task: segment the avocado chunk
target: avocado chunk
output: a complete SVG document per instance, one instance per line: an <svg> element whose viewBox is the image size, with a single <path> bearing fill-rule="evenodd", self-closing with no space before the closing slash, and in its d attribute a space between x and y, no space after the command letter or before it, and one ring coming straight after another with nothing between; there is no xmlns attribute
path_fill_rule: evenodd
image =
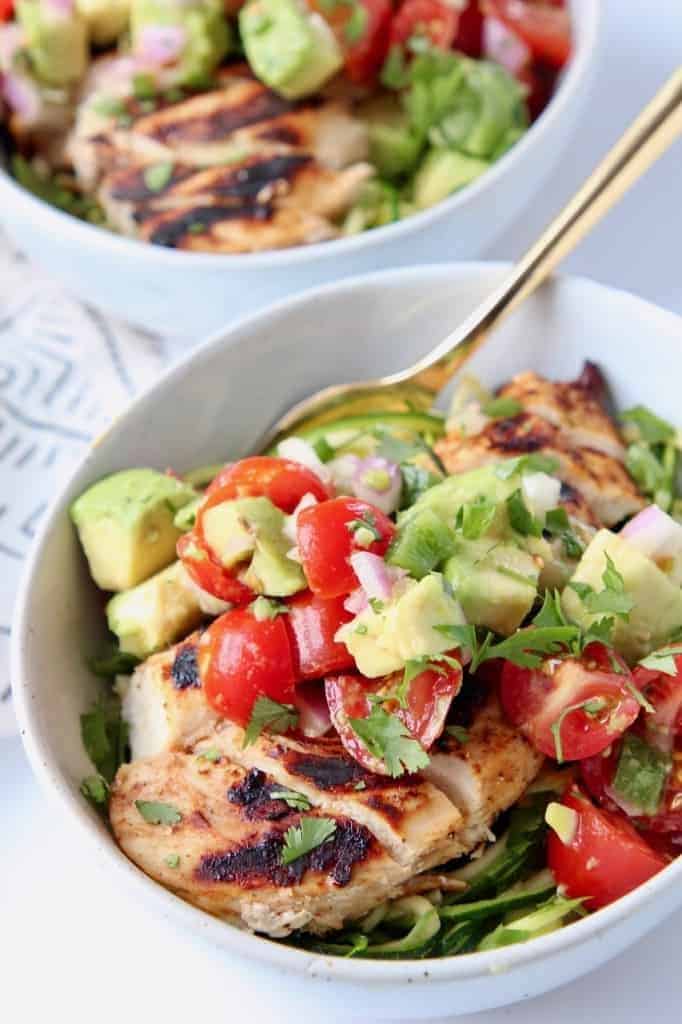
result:
<svg viewBox="0 0 682 1024"><path fill-rule="evenodd" d="M76 7L81 16L85 19L91 41L98 47L108 46L115 42L124 32L127 28L130 14L131 0L76 0Z"/></svg>
<svg viewBox="0 0 682 1024"><path fill-rule="evenodd" d="M484 160L448 149L431 149L421 163L414 177L414 200L418 209L425 209L438 203L453 193L471 182L488 169L489 163Z"/></svg>
<svg viewBox="0 0 682 1024"><path fill-rule="evenodd" d="M239 15L239 29L248 61L256 76L267 85L288 99L296 99L314 93L330 78L340 70L343 64L343 54L331 28L319 14L309 11L300 0L248 0Z"/></svg>
<svg viewBox="0 0 682 1024"><path fill-rule="evenodd" d="M183 30L185 42L178 59L174 66L176 85L187 85L191 87L200 87L206 84L231 48L232 35L223 0L184 0L180 3L170 3L166 0L131 0L130 26L133 50L141 50L144 31L149 28L178 28Z"/></svg>
<svg viewBox="0 0 682 1024"><path fill-rule="evenodd" d="M47 85L61 87L69 85L80 80L86 72L89 56L86 22L77 11L70 11L58 4L41 2L41 0L19 0L16 6L16 16L25 33L27 53L36 77Z"/></svg>
<svg viewBox="0 0 682 1024"><path fill-rule="evenodd" d="M410 120L394 94L385 94L371 99L362 105L357 113L367 124L369 140L369 159L380 175L390 178L398 177L412 171L417 163L423 147L423 141L417 133L411 130Z"/></svg>
<svg viewBox="0 0 682 1024"><path fill-rule="evenodd" d="M107 604L107 618L109 629L118 637L121 650L142 659L185 636L200 624L202 614L196 590L192 586L180 561L176 562L139 585L114 596Z"/></svg>
<svg viewBox="0 0 682 1024"><path fill-rule="evenodd" d="M453 597L440 574L432 573L417 582L410 580L404 581L397 597L384 607L371 606L337 632L336 639L344 643L355 659L359 671L371 679L402 669L407 661L424 656L437 655L453 647L453 641L434 627L445 625L463 624L465 620L460 605Z"/></svg>
<svg viewBox="0 0 682 1024"><path fill-rule="evenodd" d="M77 529L95 583L103 590L121 591L136 585L174 560L176 543L181 533L174 525L175 512L196 497L194 489L171 476L152 469L140 468L121 471L99 481L82 494L71 506L70 515Z"/></svg>
<svg viewBox="0 0 682 1024"><path fill-rule="evenodd" d="M682 590L671 582L658 566L623 537L603 528L595 536L585 551L570 582L589 585L597 594L605 589L603 575L607 567L607 554L622 577L625 593L635 602L626 619L616 616L613 637L614 646L631 665L667 642L673 632L682 626ZM584 629L606 616L608 612L590 612L586 607L583 598L568 584L562 595L562 604L565 614Z"/></svg>
<svg viewBox="0 0 682 1024"><path fill-rule="evenodd" d="M501 543L494 538L485 537L478 540L459 539L456 551L444 566L445 577L452 587L469 623L486 627L503 635L509 635L517 629L532 607L536 597L540 570L531 554L512 543Z"/></svg>
<svg viewBox="0 0 682 1024"><path fill-rule="evenodd" d="M221 503L210 508L203 513L202 524L205 540L224 568L232 569L248 560L250 563L240 578L257 593L277 597L288 596L306 587L306 582L301 566L287 555L293 544L284 534L285 514L265 497L238 499Z"/></svg>

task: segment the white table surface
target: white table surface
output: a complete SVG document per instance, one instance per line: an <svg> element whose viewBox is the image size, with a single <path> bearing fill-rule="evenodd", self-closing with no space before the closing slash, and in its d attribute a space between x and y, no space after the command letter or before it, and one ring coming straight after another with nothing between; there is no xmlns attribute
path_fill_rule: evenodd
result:
<svg viewBox="0 0 682 1024"><path fill-rule="evenodd" d="M208 1022L230 1016L258 1024L294 1019L275 991L253 990L219 953L168 929L145 911L122 904L117 890L64 834L63 824L34 782L17 738L0 740L0 800L2 831L0 866L0 1006L7 1021L117 1021ZM607 22L599 81L578 140L541 196L489 254L492 258L516 256L665 77L682 59L682 0L605 0ZM678 145L568 262L567 269L635 292L682 314L682 230L681 151ZM586 1014L601 1024L654 1020L663 1024L680 1021L682 916L676 916L623 956L573 985L524 1004L459 1019L465 1024L567 1024ZM637 344L637 338L623 338L624 344Z"/></svg>

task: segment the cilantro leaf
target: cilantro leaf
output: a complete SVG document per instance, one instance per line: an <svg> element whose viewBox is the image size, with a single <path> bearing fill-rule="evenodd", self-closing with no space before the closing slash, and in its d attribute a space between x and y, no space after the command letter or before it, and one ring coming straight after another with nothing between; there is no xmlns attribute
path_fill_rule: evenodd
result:
<svg viewBox="0 0 682 1024"><path fill-rule="evenodd" d="M360 531L367 531L371 536L370 542L382 540L382 532L377 528L376 520L372 513L366 512L361 516L346 523L346 527L351 534L355 535Z"/></svg>
<svg viewBox="0 0 682 1024"><path fill-rule="evenodd" d="M568 621L564 614L561 603L561 595L558 589L554 589L553 591L547 590L544 596L543 604L540 610L533 619L533 625L540 627L557 627L569 625Z"/></svg>
<svg viewBox="0 0 682 1024"><path fill-rule="evenodd" d="M539 666L547 655L566 653L580 635L579 627L572 625L563 626L533 626L520 629L508 637L496 643L492 643L492 634L488 634L487 640L474 655L470 668L473 673L485 661L497 658L502 658L522 667L534 668Z"/></svg>
<svg viewBox="0 0 682 1024"><path fill-rule="evenodd" d="M626 733L623 739L618 762L612 785L613 789L618 793L636 810L643 814L654 815L658 811L665 784L672 767L672 758L651 746L639 737L631 733Z"/></svg>
<svg viewBox="0 0 682 1024"><path fill-rule="evenodd" d="M173 173L173 163L169 161L159 163L148 166L143 173L143 177L144 183L148 190L154 192L160 192L165 189L172 179Z"/></svg>
<svg viewBox="0 0 682 1024"><path fill-rule="evenodd" d="M460 744L465 745L469 740L469 734L467 729L461 726L455 725L450 725L445 728L446 735L447 734L454 737Z"/></svg>
<svg viewBox="0 0 682 1024"><path fill-rule="evenodd" d="M458 510L455 524L456 529L460 530L465 538L471 540L477 540L486 533L492 524L497 510L497 505L485 496L480 495L473 501L461 506Z"/></svg>
<svg viewBox="0 0 682 1024"><path fill-rule="evenodd" d="M402 708L407 708L407 694L410 683L425 671L433 671L441 675L447 675L446 665L451 668L461 668L458 660L445 654L430 656L422 656L408 660L405 664L403 678L400 685L395 692L395 697ZM387 699L394 695L389 693Z"/></svg>
<svg viewBox="0 0 682 1024"><path fill-rule="evenodd" d="M156 801L140 800L135 800L135 806L141 816L148 824L159 825L171 825L178 824L182 819L182 815L178 809L172 804Z"/></svg>
<svg viewBox="0 0 682 1024"><path fill-rule="evenodd" d="M200 752L196 756L197 760L205 760L212 763L216 763L221 760L222 754L218 748L214 747L210 747Z"/></svg>
<svg viewBox="0 0 682 1024"><path fill-rule="evenodd" d="M112 678L118 675L128 675L132 673L136 666L140 664L140 659L134 655L121 651L117 646L112 644L109 649L98 655L87 659L88 666L95 675L105 678Z"/></svg>
<svg viewBox="0 0 682 1024"><path fill-rule="evenodd" d="M531 536L540 537L542 534L542 527L540 523L531 513L526 504L521 490L517 489L507 498L506 505L510 524L515 531L523 536Z"/></svg>
<svg viewBox="0 0 682 1024"><path fill-rule="evenodd" d="M594 613L610 613L627 621L629 614L635 603L634 599L626 592L623 578L609 555L605 551L606 566L602 575L604 586L602 591L596 592L592 586L578 581L572 581L568 584L578 595L587 611Z"/></svg>
<svg viewBox="0 0 682 1024"><path fill-rule="evenodd" d="M650 444L664 443L671 440L675 437L675 429L668 423L656 415L643 405L637 405L621 413L620 420L628 424L633 424L641 440Z"/></svg>
<svg viewBox="0 0 682 1024"><path fill-rule="evenodd" d="M299 825L290 827L285 834L281 855L281 864L287 865L312 851L330 839L336 831L336 822L327 818L301 818Z"/></svg>
<svg viewBox="0 0 682 1024"><path fill-rule="evenodd" d="M608 707L608 701L602 697L593 697L584 701L565 707L551 727L551 731L555 747L555 757L558 763L563 763L563 747L561 735L561 731L564 722L567 716L575 711L582 710L590 717L595 717L602 711Z"/></svg>
<svg viewBox="0 0 682 1024"><path fill-rule="evenodd" d="M367 11L361 3L357 2L353 4L353 6L351 14L344 28L344 35L347 42L351 44L355 44L362 40L366 33L368 20Z"/></svg>
<svg viewBox="0 0 682 1024"><path fill-rule="evenodd" d="M676 656L682 655L682 645L670 645L654 652L639 661L639 665L645 668L660 672L673 677L677 676Z"/></svg>
<svg viewBox="0 0 682 1024"><path fill-rule="evenodd" d="M168 867L173 869L177 869L180 865L180 856L176 853L174 854L170 854L165 858L165 862Z"/></svg>
<svg viewBox="0 0 682 1024"><path fill-rule="evenodd" d="M493 419L501 419L512 418L518 415L522 410L522 405L515 399L511 397L498 397L490 400L482 405L482 410L483 414Z"/></svg>
<svg viewBox="0 0 682 1024"><path fill-rule="evenodd" d="M568 558L578 559L582 556L584 548L572 529L566 510L562 506L548 511L545 518L545 529L550 535L555 536L562 540L565 554Z"/></svg>
<svg viewBox="0 0 682 1024"><path fill-rule="evenodd" d="M270 793L270 799L275 800L282 800L291 808L298 811L306 811L310 810L311 806L310 802L305 795L289 789L283 788L284 789L275 790Z"/></svg>
<svg viewBox="0 0 682 1024"><path fill-rule="evenodd" d="M107 805L109 793L109 786L107 782L100 774L87 776L83 779L80 786L80 793L97 806Z"/></svg>
<svg viewBox="0 0 682 1024"><path fill-rule="evenodd" d="M478 643L476 629L472 624L459 624L455 625L447 624L433 626L435 630L453 640L453 645L473 651L478 648Z"/></svg>
<svg viewBox="0 0 682 1024"><path fill-rule="evenodd" d="M350 718L348 723L373 756L384 762L391 777L398 777L407 772L416 772L428 766L429 758L423 747L410 733L404 724L396 715L387 713L380 703L375 703L369 716L362 718Z"/></svg>
<svg viewBox="0 0 682 1024"><path fill-rule="evenodd" d="M298 712L294 706L277 702L265 696L261 696L256 701L253 707L250 720L244 735L243 748L248 747L256 741L264 729L276 734L284 733L296 727L299 717Z"/></svg>
<svg viewBox="0 0 682 1024"><path fill-rule="evenodd" d="M613 642L613 633L615 626L615 619L611 616L606 616L593 622L583 633L580 639L580 649L584 650L587 645L593 642L601 643L607 646L611 646Z"/></svg>
<svg viewBox="0 0 682 1024"><path fill-rule="evenodd" d="M410 463L400 465L402 479L401 508L410 508L426 491L440 482L440 477L428 470Z"/></svg>
<svg viewBox="0 0 682 1024"><path fill-rule="evenodd" d="M111 699L99 701L91 711L80 716L81 736L84 748L98 772L108 783L112 781L120 764L128 760L128 724L121 718L119 702Z"/></svg>

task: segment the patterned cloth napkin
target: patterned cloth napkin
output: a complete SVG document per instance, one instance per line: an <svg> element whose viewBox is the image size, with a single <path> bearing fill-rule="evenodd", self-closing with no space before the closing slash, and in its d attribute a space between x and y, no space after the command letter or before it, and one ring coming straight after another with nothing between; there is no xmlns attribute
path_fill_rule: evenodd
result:
<svg viewBox="0 0 682 1024"><path fill-rule="evenodd" d="M109 320L65 294L60 287L17 254L0 235L0 735L14 732L9 673L9 636L14 600L23 562L49 499L77 462L91 438L99 434L132 397L154 379L169 360L169 352L163 341Z"/></svg>

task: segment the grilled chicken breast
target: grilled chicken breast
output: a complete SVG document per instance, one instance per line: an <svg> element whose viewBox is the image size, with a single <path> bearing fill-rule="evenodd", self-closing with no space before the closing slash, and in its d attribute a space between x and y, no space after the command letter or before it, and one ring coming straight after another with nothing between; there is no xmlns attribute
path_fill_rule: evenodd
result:
<svg viewBox="0 0 682 1024"><path fill-rule="evenodd" d="M96 191L111 223L120 231L166 247L219 252L250 252L321 241L338 235L337 221L351 206L374 169L365 160L369 148L364 124L352 114L350 102L339 99L292 103L275 94L250 75L245 64L225 71L212 91L181 99L162 98L149 110L149 103L129 96L115 115L103 113L86 92L67 150L83 188ZM157 167L166 168L159 178L153 174Z"/></svg>
<svg viewBox="0 0 682 1024"><path fill-rule="evenodd" d="M248 928L274 936L284 936L301 927L319 933L340 927L398 892L412 871L394 861L365 827L347 817L311 810L303 812L292 810L285 801L271 795L282 788L259 771L249 773L223 760L213 763L190 754L167 753L121 766L111 792L110 821L122 850L145 872L184 899L220 917L241 920ZM288 864L281 863L287 829L300 826L301 818L325 818L336 827L328 841ZM155 824L144 818L139 801L169 804L181 817L174 825Z"/></svg>
<svg viewBox="0 0 682 1024"><path fill-rule="evenodd" d="M152 656L136 668L125 691L122 702L122 714L129 727L129 738L133 760L166 751L184 749L209 733L217 723L218 716L206 701L197 669L195 636L167 651Z"/></svg>
<svg viewBox="0 0 682 1024"><path fill-rule="evenodd" d="M484 464L536 452L555 458L558 465L557 474L564 482L584 497L595 516L602 523L611 526L634 514L642 508L644 503L629 475L619 460L596 449L571 447L566 441L561 430L548 421L526 411L510 418L489 421L479 433L468 437L458 435L446 437L434 446L449 473L458 473L473 469Z"/></svg>

